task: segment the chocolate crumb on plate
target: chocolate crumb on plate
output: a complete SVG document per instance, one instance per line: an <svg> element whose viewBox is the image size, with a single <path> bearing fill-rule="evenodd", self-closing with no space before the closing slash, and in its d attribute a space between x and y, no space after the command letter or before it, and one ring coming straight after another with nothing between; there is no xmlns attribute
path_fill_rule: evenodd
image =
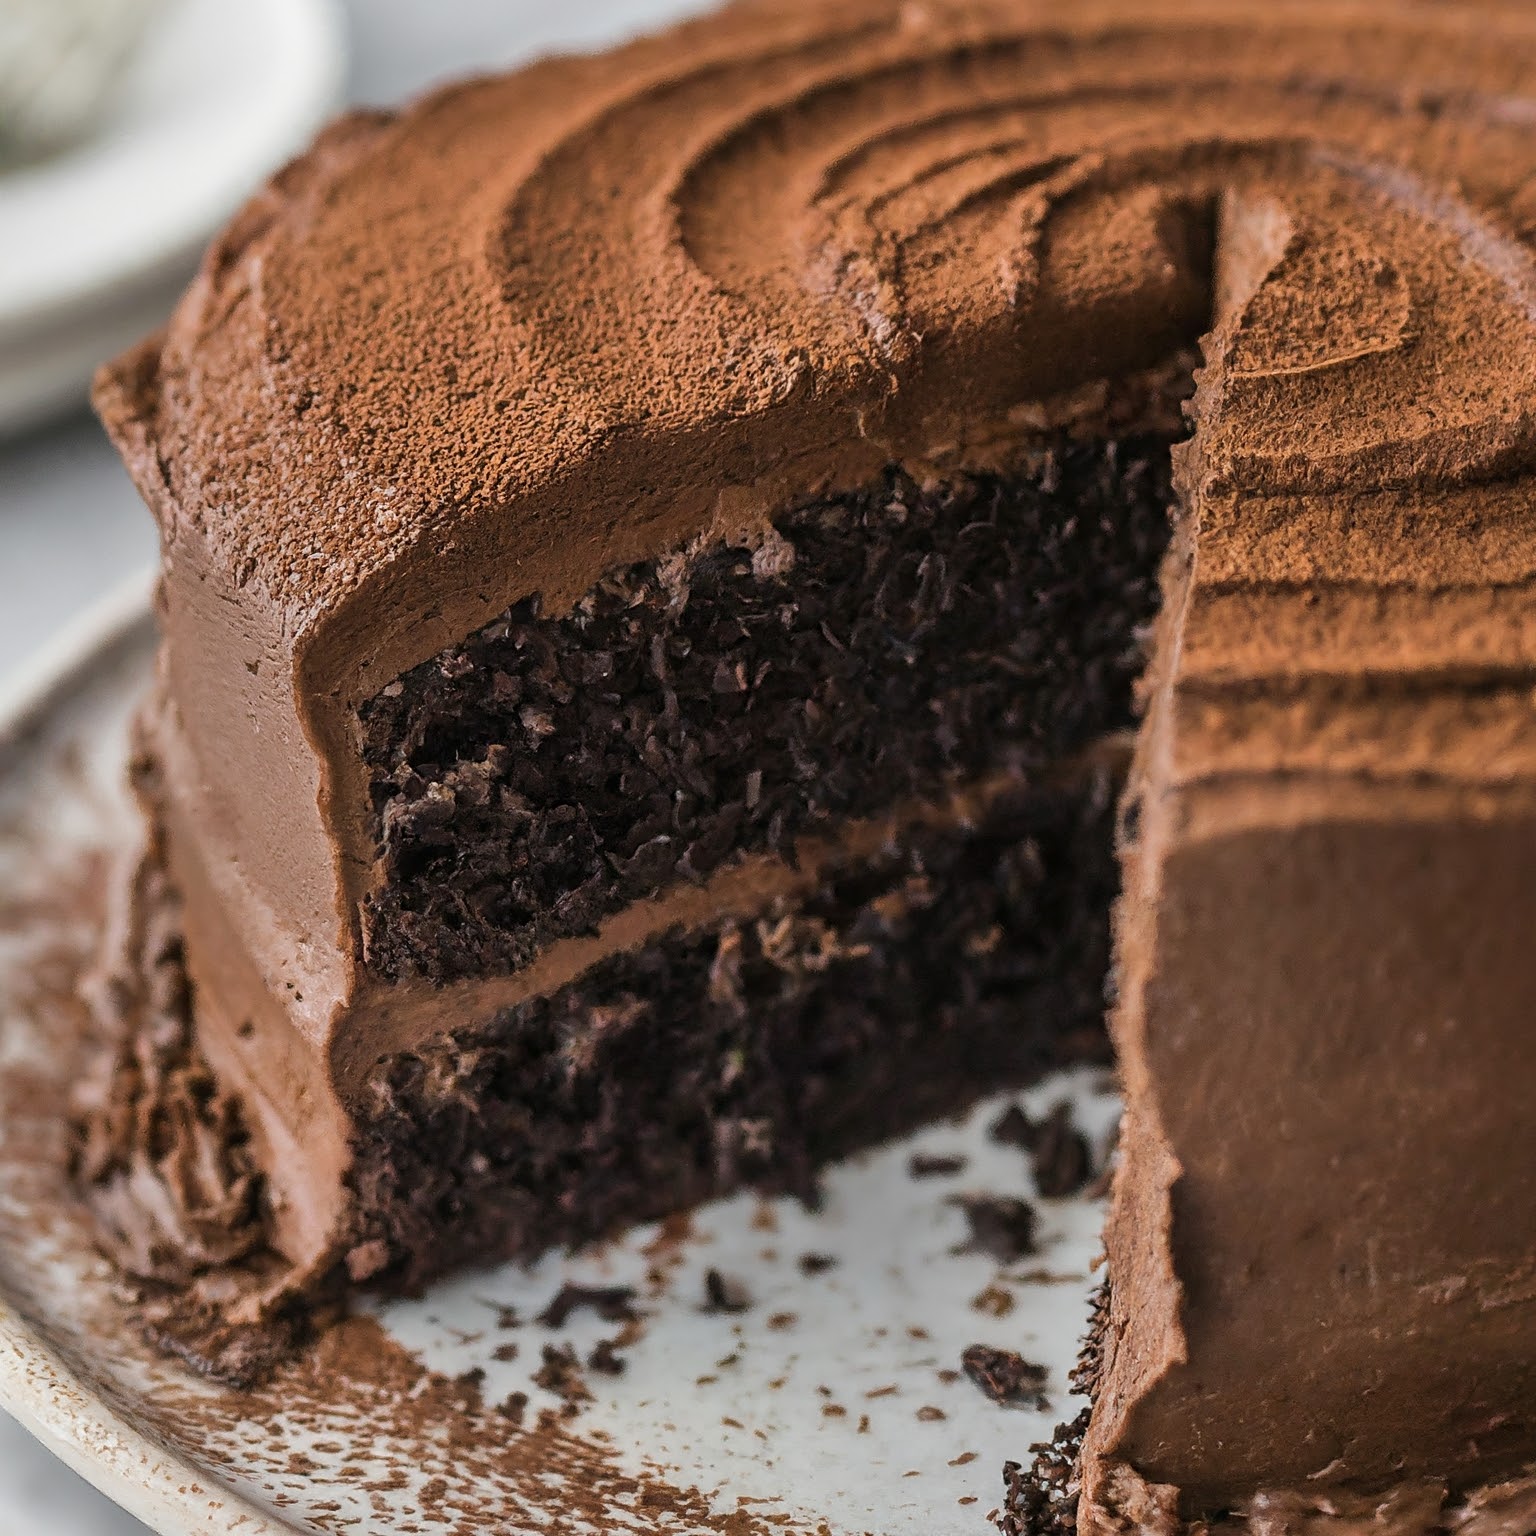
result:
<svg viewBox="0 0 1536 1536"><path fill-rule="evenodd" d="M545 1327L560 1329L575 1312L584 1308L593 1310L604 1321L614 1322L631 1321L635 1315L633 1305L635 1290L629 1286L590 1287L567 1282L535 1320Z"/></svg>
<svg viewBox="0 0 1536 1536"><path fill-rule="evenodd" d="M570 1345L545 1345L542 1350L542 1364L532 1377L535 1384L558 1396L569 1405L591 1400L592 1394L586 1385L576 1353Z"/></svg>
<svg viewBox="0 0 1536 1536"><path fill-rule="evenodd" d="M836 1267L838 1260L834 1257L825 1253L807 1252L799 1257L798 1266L802 1274L808 1276L816 1276Z"/></svg>
<svg viewBox="0 0 1536 1536"><path fill-rule="evenodd" d="M1088 1185L1093 1175L1093 1160L1087 1139L1072 1121L1071 1105L1065 1099L1054 1107L1039 1128L1031 1153L1032 1168L1038 1193L1044 1198L1065 1198L1078 1193Z"/></svg>
<svg viewBox="0 0 1536 1536"><path fill-rule="evenodd" d="M1027 1151L1032 1147L1037 1128L1020 1103L1016 1101L1007 1106L994 1120L988 1130L989 1137L999 1145L1019 1147Z"/></svg>
<svg viewBox="0 0 1536 1536"><path fill-rule="evenodd" d="M915 1153L909 1158L908 1171L911 1178L918 1179L954 1176L964 1171L968 1160L964 1155L955 1154L947 1155Z"/></svg>
<svg viewBox="0 0 1536 1536"><path fill-rule="evenodd" d="M612 1339L601 1339L593 1348L589 1354L586 1362L588 1369L611 1376L622 1375L627 1365L625 1358L617 1353L617 1342Z"/></svg>
<svg viewBox="0 0 1536 1536"><path fill-rule="evenodd" d="M969 1227L969 1240L956 1251L974 1251L986 1253L1002 1263L1010 1263L1035 1251L1036 1214L1028 1201L1015 1197L984 1195L953 1196L951 1201L964 1211Z"/></svg>
<svg viewBox="0 0 1536 1536"><path fill-rule="evenodd" d="M970 1304L972 1309L995 1318L1005 1317L1013 1311L1016 1305L1016 1299L1013 1293L1004 1286L994 1283L989 1285L974 1297Z"/></svg>
<svg viewBox="0 0 1536 1536"><path fill-rule="evenodd" d="M746 1287L739 1279L725 1276L720 1270L712 1267L706 1271L704 1278L705 1301L704 1312L714 1314L738 1314L750 1309L751 1299Z"/></svg>
<svg viewBox="0 0 1536 1536"><path fill-rule="evenodd" d="M994 1401L1004 1406L1031 1406L1043 1410L1049 1405L1043 1391L1048 1374L1045 1368L1026 1360L1015 1351L974 1343L962 1353L961 1362L965 1375Z"/></svg>

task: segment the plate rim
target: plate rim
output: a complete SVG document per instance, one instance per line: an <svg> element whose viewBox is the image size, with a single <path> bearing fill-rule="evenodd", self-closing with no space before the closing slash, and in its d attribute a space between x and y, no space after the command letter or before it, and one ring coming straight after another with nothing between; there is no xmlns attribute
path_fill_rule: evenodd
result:
<svg viewBox="0 0 1536 1536"><path fill-rule="evenodd" d="M95 1391L4 1291L0 1289L0 1407L66 1465L125 1511L164 1536L198 1536L212 1529L239 1530L243 1536L293 1536L296 1527L273 1517L169 1448L148 1438ZM0 770L90 679L94 665L147 638L153 624L150 573L141 571L95 602L14 676L0 680Z"/></svg>
<svg viewBox="0 0 1536 1536"><path fill-rule="evenodd" d="M244 1536L294 1536L297 1527L274 1518L182 1457L138 1431L89 1386L4 1295L0 1293L0 1407L66 1465L125 1512L163 1536L197 1536L215 1529L238 1530Z"/></svg>

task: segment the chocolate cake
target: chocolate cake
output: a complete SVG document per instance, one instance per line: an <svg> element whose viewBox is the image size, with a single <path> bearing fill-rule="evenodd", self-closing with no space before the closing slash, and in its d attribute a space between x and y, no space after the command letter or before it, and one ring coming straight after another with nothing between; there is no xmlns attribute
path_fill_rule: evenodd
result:
<svg viewBox="0 0 1536 1536"><path fill-rule="evenodd" d="M1536 836L1536 261L1536 17L1522 4L923 0L750 3L618 51L450 86L404 112L343 118L236 216L165 331L101 375L97 404L163 531L162 650L139 773L157 872L135 886L175 902L185 1041L164 1072L118 1074L124 1104L175 1081L184 1112L108 1117L86 1164L120 1223L139 1125L220 1141L220 1180L179 1179L138 1245L157 1264L191 1221L205 1253L245 1252L207 1228L254 1223L284 1269L260 1306L332 1282L414 1288L453 1264L582 1241L745 1184L810 1193L823 1161L1114 1044L1127 1102L1082 1446L1043 1455L1053 1493L1016 1475L1005 1519L1099 1531L1359 1511L1378 1525L1504 1476L1536 1459L1536 965L1528 939Z"/></svg>

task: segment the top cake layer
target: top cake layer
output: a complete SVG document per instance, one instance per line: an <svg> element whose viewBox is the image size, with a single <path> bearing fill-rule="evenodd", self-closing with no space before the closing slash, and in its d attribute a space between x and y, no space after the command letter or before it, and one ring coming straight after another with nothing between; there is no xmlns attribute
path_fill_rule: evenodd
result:
<svg viewBox="0 0 1536 1536"><path fill-rule="evenodd" d="M380 682L507 606L476 577L488 547L555 603L711 511L667 504L683 488L753 489L848 441L938 450L1015 407L1154 360L1205 327L1211 308L1211 231L1216 197L1250 186L1279 204L1248 211L1242 249L1226 252L1221 303L1268 270L1272 281L1231 356L1231 386L1250 400L1206 453L1251 494L1494 474L1528 446L1531 423L1511 334L1528 324L1529 265L1499 241L1529 220L1529 126L1515 108L1531 62L1531 31L1518 7L1283 3L1235 21L1230 6L963 4L857 0L836 5L749 5L603 57L553 60L515 77L455 85L399 116L353 115L274 181L216 244L167 335L114 389L108 408L168 522L196 523L244 591L278 607L286 633L308 640L381 588L415 590L405 572L428 559L443 612L373 667ZM1345 363L1369 356L1382 365L1353 375L1346 412L1333 388Z"/></svg>

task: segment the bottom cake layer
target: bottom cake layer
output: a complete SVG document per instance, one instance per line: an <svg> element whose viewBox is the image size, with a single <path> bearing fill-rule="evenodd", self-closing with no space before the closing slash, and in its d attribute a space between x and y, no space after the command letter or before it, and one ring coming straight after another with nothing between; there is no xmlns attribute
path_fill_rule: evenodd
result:
<svg viewBox="0 0 1536 1536"><path fill-rule="evenodd" d="M994 805L982 826L916 827L875 856L752 918L668 933L641 948L609 957L563 988L384 1060L356 1107L354 1277L409 1291L466 1260L481 1263L589 1240L745 1186L812 1197L819 1165L1071 1061L1110 1059L1103 1018L1111 906L1119 883L1112 836L1114 784L1100 771L1071 788L1016 790Z"/></svg>

